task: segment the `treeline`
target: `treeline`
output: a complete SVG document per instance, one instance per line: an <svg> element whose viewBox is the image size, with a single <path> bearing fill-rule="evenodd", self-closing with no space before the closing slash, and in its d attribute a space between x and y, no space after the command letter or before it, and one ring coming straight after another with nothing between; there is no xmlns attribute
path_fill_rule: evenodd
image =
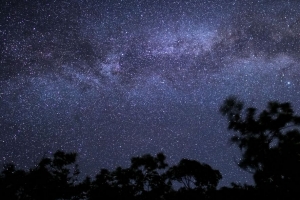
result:
<svg viewBox="0 0 300 200"><path fill-rule="evenodd" d="M131 158L131 165L127 168L119 167L112 171L103 168L94 178L87 177L82 181L78 181L79 170L76 162L77 154L58 151L51 158L45 157L35 166L28 170L16 169L14 164L5 164L0 175L0 199L29 199L33 200L38 199L52 200L57 199L121 199L144 200L215 199L253 199L257 198L276 199L299 199L300 191L300 133L298 127L300 123L300 117L295 115L289 103L270 102L265 110L258 114L255 108L244 108L244 103L233 97L229 97L220 108L220 112L228 118L228 129L237 132L230 140L241 149L242 157L239 166L253 174L255 185L241 185L233 183L229 186L217 189L218 184L222 177L220 172L206 164L195 160L183 159L176 165L170 167L166 162L166 157L162 152L154 156L149 154Z"/></svg>
<svg viewBox="0 0 300 200"><path fill-rule="evenodd" d="M216 190L217 184L222 177L219 171L212 169L209 165L193 160L183 159L175 166L169 167L165 161L166 157L162 152L154 156L148 154L138 157L132 157L130 168L124 168L118 167L113 172L103 168L92 181L88 176L83 182L78 182L79 171L75 163L77 154L73 153L66 153L61 151L57 151L52 158L44 158L33 168L27 171L15 169L14 165L5 165L1 175L1 197L5 197L5 199L181 199L185 197L201 197L205 198L209 196L211 192Z"/></svg>

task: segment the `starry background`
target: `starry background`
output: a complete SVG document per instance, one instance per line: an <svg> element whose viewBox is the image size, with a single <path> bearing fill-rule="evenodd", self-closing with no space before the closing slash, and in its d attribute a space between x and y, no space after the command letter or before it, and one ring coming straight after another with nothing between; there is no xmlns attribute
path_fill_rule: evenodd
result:
<svg viewBox="0 0 300 200"><path fill-rule="evenodd" d="M75 151L79 153L79 163L82 174L94 176L102 168L113 169L118 166L128 166L131 157L149 153L165 152L168 164L175 164L182 158L189 158L204 162L221 171L223 178L220 185L227 185L232 181L253 184L252 176L236 166L241 154L237 148L229 143L231 132L227 131L227 121L218 111L221 104L228 95L237 95L249 105L263 108L269 100L287 101L292 102L294 109L298 112L300 81L299 73L300 37L300 3L292 0L272 1L268 0L254 1L239 0L199 1L195 0L179 1L148 0L142 1L109 0L47 1L3 0L0 7L0 163L14 162L18 167L25 168L33 166L44 155L50 155L58 149L66 151Z"/></svg>

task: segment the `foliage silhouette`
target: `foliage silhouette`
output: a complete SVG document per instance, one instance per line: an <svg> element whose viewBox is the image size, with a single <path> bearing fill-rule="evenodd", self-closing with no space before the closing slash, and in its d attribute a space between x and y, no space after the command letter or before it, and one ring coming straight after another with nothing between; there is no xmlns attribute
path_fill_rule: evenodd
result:
<svg viewBox="0 0 300 200"><path fill-rule="evenodd" d="M13 164L6 165L3 170L1 174L1 188L0 192L1 196L5 199L43 199L47 200L58 199L76 199L75 196L79 197L81 192L75 184L79 171L77 165L75 164L77 155L76 153L66 153L62 151L57 151L54 155L53 159L44 157L36 166L28 171L20 170L16 170Z"/></svg>
<svg viewBox="0 0 300 200"><path fill-rule="evenodd" d="M216 187L219 181L222 177L221 173L217 170L212 169L209 165L203 163L203 164L195 160L182 159L178 164L169 168L166 174L169 180L175 182L180 183L181 187L176 191L172 191L169 195L167 195L168 199L200 199L198 198L205 199L209 199L210 193L212 192L216 192Z"/></svg>
<svg viewBox="0 0 300 200"><path fill-rule="evenodd" d="M4 165L0 177L0 197L4 199L9 199L14 200L19 199L20 193L22 192L25 181L26 172L23 170L16 170L16 168L14 164L9 163Z"/></svg>
<svg viewBox="0 0 300 200"><path fill-rule="evenodd" d="M133 157L131 160L131 166L124 169L120 167L111 172L106 169L102 169L96 177L95 181L92 182L89 194L90 199L98 199L105 196L108 199L148 199L185 199L186 195L194 196L204 195L207 190L215 190L219 180L221 179L221 175L219 171L213 169L206 164L202 164L196 161L185 159L181 160L179 164L169 168L167 163L165 162L166 156L162 153L158 153L155 158L149 154L144 155L140 157ZM178 190L174 190L174 181L182 182L180 180L191 180L189 179L194 178L195 187L186 188L182 188Z"/></svg>
<svg viewBox="0 0 300 200"><path fill-rule="evenodd" d="M100 173L96 176L96 180L92 184L90 194L91 199L96 199L101 196L107 196L112 198L119 199L124 199L124 197L130 198L143 199L152 199L160 196L169 191L172 188L166 182L162 170L168 166L165 162L165 157L161 152L154 157L149 154L144 155L140 157L133 157L131 160L131 165L129 168L123 169L119 166L115 171L111 172L103 168Z"/></svg>
<svg viewBox="0 0 300 200"><path fill-rule="evenodd" d="M254 180L258 189L278 195L279 194L289 198L297 194L299 195L300 181L300 133L298 129L300 124L300 116L295 115L290 103L269 102L267 108L259 114L256 114L256 109L251 107L244 109L244 103L232 96L227 99L220 108L221 113L227 117L229 121L228 129L238 132L230 140L242 150L242 158L239 164L240 167L253 173Z"/></svg>
<svg viewBox="0 0 300 200"><path fill-rule="evenodd" d="M216 187L219 181L222 177L221 173L217 170L213 170L210 166L206 164L202 164L197 161L194 160L182 159L179 163L178 165L171 167L168 171L168 176L173 180L175 180L184 185L179 189L181 190L193 190L191 189L199 190L205 192L216 189Z"/></svg>

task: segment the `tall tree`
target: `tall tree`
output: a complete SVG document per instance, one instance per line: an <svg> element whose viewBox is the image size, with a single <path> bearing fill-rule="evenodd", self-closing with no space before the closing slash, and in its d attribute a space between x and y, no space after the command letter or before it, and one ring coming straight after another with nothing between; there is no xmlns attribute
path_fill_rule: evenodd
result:
<svg viewBox="0 0 300 200"><path fill-rule="evenodd" d="M260 113L256 115L257 109L252 107L244 109L244 103L235 97L230 97L224 101L219 111L228 118L229 122L228 129L238 132L230 140L242 150L242 157L239 166L244 169L252 173L257 187L261 189L280 192L281 194L293 196L291 194L299 193L300 183L300 134L299 130L300 120L300 116L295 115L290 103L269 102L267 108Z"/></svg>

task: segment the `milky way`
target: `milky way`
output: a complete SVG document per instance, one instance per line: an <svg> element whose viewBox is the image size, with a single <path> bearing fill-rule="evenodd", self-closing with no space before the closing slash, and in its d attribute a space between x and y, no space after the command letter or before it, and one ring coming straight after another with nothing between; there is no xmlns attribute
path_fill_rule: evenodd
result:
<svg viewBox="0 0 300 200"><path fill-rule="evenodd" d="M237 147L230 145L229 140L231 133L227 131L227 122L218 111L221 104L228 95L237 95L249 105L263 108L269 100L290 101L298 112L300 81L299 67L300 43L300 4L296 1L229 1L136 1L90 1L86 0L70 1L2 1L0 8L0 163L13 162L20 167L32 167L43 155L49 155L56 150L75 151L79 153L79 163L82 173L94 176L102 167L112 169L120 165L127 166L131 157L149 153L165 152L170 164L175 164L182 158L196 159L220 170L223 176L222 185L228 185L231 181L253 183L251 175L239 169L237 165L240 155Z"/></svg>

